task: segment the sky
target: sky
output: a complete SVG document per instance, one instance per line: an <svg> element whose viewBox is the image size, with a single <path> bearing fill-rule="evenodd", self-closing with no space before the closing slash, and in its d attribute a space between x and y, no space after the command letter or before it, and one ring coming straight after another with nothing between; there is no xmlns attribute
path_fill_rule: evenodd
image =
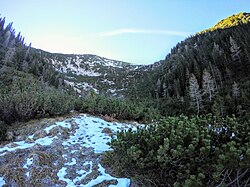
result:
<svg viewBox="0 0 250 187"><path fill-rule="evenodd" d="M108 58L139 64L150 64L163 59L177 43L194 34L200 31L213 26L222 19L234 14L241 12L250 12L250 0L144 0L0 0L0 11L1 17L6 17L6 23L13 22L13 26L17 33L20 32L25 38L27 44L32 43L32 46L50 52L72 54L94 54Z"/></svg>

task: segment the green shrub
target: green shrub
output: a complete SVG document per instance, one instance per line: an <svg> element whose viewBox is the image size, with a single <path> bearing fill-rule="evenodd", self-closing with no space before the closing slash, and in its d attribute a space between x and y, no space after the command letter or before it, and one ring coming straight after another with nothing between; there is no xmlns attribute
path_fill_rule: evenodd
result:
<svg viewBox="0 0 250 187"><path fill-rule="evenodd" d="M149 125L143 128L139 128L135 131L130 130L126 132L123 131L117 134L117 138L112 140L111 145L113 152L107 152L105 162L112 163L112 167L118 172L128 173L132 176L136 176L143 179L148 179L159 186L195 186L214 186L220 184L234 184L238 182L243 185L247 183L247 177L250 173L250 138L249 134L250 130L249 121L239 124L235 118L222 118L218 119L209 115L202 117L193 117L191 118L183 116L177 117L168 117L160 121L159 124Z"/></svg>
<svg viewBox="0 0 250 187"><path fill-rule="evenodd" d="M62 115L67 113L74 108L74 101L77 96L72 96L65 92L61 90L46 86L43 82L35 80L31 77L13 77L13 79L9 85L3 84L0 83L0 120L4 121L9 124L16 121L26 121L31 119L52 116Z"/></svg>
<svg viewBox="0 0 250 187"><path fill-rule="evenodd" d="M150 122L154 119L159 119L161 115L158 109L152 107L150 102L144 101L133 101L128 99L124 99L110 98L98 95L92 92L91 91L88 95L80 100L78 99L76 103L77 103L76 107L79 111L87 113L96 114L109 115L116 118L117 119L129 120L133 120L143 122Z"/></svg>
<svg viewBox="0 0 250 187"><path fill-rule="evenodd" d="M55 90L50 90L52 91L43 92L39 93L38 100L38 104L39 108L37 112L38 113L40 117L55 116L62 115L67 113L71 110L74 109L74 97L67 94L61 91Z"/></svg>

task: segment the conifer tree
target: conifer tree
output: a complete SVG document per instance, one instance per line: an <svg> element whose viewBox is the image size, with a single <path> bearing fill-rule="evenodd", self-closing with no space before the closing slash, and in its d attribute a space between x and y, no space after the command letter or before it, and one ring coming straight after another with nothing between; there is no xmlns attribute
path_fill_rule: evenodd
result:
<svg viewBox="0 0 250 187"><path fill-rule="evenodd" d="M4 61L4 65L8 65L6 64L9 63L12 59L15 54L16 50L15 48L9 48L5 55Z"/></svg>
<svg viewBox="0 0 250 187"><path fill-rule="evenodd" d="M213 94L215 90L215 86L214 81L210 73L205 69L203 73L203 80L202 84L203 92L204 94L208 94L209 98L210 103L212 100Z"/></svg>
<svg viewBox="0 0 250 187"><path fill-rule="evenodd" d="M156 88L155 93L156 91L156 97L159 98L160 97L161 87L161 81L162 80L158 79L156 84Z"/></svg>
<svg viewBox="0 0 250 187"><path fill-rule="evenodd" d="M3 43L4 48L5 47L8 47L10 39L11 33L8 29L7 32L5 34L4 39L5 39Z"/></svg>
<svg viewBox="0 0 250 187"><path fill-rule="evenodd" d="M201 96L201 92L199 88L199 85L196 78L194 74L191 74L191 76L189 80L189 93L192 100L192 105L196 107L197 113L198 114L199 114L201 109L202 103Z"/></svg>
<svg viewBox="0 0 250 187"><path fill-rule="evenodd" d="M31 47L31 43L30 43L25 54L25 58L26 60L29 55Z"/></svg>
<svg viewBox="0 0 250 187"><path fill-rule="evenodd" d="M236 99L238 99L240 96L240 88L238 83L234 82L232 86L232 96Z"/></svg>
<svg viewBox="0 0 250 187"><path fill-rule="evenodd" d="M165 81L163 84L163 97L166 98L167 96L167 87Z"/></svg>
<svg viewBox="0 0 250 187"><path fill-rule="evenodd" d="M0 18L0 30L1 32L4 28L5 20L5 18L1 19L3 18Z"/></svg>
<svg viewBox="0 0 250 187"><path fill-rule="evenodd" d="M231 56L233 61L241 61L240 58L240 52L241 52L240 48L237 44L235 40L230 36L230 43L231 47L230 48Z"/></svg>

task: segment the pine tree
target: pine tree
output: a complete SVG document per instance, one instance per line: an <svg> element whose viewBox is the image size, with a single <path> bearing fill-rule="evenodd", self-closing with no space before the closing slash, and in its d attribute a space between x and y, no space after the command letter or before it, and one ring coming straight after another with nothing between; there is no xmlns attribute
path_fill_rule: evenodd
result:
<svg viewBox="0 0 250 187"><path fill-rule="evenodd" d="M234 82L232 86L232 96L236 99L238 99L240 96L240 88L238 83Z"/></svg>
<svg viewBox="0 0 250 187"><path fill-rule="evenodd" d="M161 93L160 94L161 90L161 81L162 80L158 79L156 85L156 91L155 89L157 100L159 98Z"/></svg>
<svg viewBox="0 0 250 187"><path fill-rule="evenodd" d="M231 48L230 46L231 57L233 61L239 61L237 62L241 61L240 58L240 52L241 52L240 48L237 44L235 40L230 36L230 42Z"/></svg>
<svg viewBox="0 0 250 187"><path fill-rule="evenodd" d="M4 30L5 18L1 19L3 18L0 18L0 31Z"/></svg>
<svg viewBox="0 0 250 187"><path fill-rule="evenodd" d="M198 115L200 112L200 111L202 104L201 96L201 92L199 88L199 85L196 78L194 74L191 74L191 76L189 80L189 93L192 100L192 106L193 104L196 108L197 112Z"/></svg>
<svg viewBox="0 0 250 187"><path fill-rule="evenodd" d="M165 81L163 84L163 97L166 98L167 96L167 87Z"/></svg>
<svg viewBox="0 0 250 187"><path fill-rule="evenodd" d="M209 98L210 103L212 100L213 94L215 90L215 86L214 81L210 73L205 69L203 73L203 80L202 84L203 92L204 94L208 94Z"/></svg>
<svg viewBox="0 0 250 187"><path fill-rule="evenodd" d="M217 83L217 88L223 88L224 86L222 74L219 68L217 67L219 66L215 66L214 69L214 73L215 79Z"/></svg>
<svg viewBox="0 0 250 187"><path fill-rule="evenodd" d="M30 43L25 54L25 59L27 59L29 55L31 47L31 43Z"/></svg>
<svg viewBox="0 0 250 187"><path fill-rule="evenodd" d="M11 63L11 61L13 58L16 52L16 49L14 48L9 48L5 55L4 61L4 65L7 65L10 61Z"/></svg>
<svg viewBox="0 0 250 187"><path fill-rule="evenodd" d="M180 92L181 88L180 87L180 83L179 79L175 80L174 81L174 85L175 91L177 98L180 98Z"/></svg>
<svg viewBox="0 0 250 187"><path fill-rule="evenodd" d="M3 45L4 47L8 47L10 40L11 33L8 29L6 33L5 33Z"/></svg>

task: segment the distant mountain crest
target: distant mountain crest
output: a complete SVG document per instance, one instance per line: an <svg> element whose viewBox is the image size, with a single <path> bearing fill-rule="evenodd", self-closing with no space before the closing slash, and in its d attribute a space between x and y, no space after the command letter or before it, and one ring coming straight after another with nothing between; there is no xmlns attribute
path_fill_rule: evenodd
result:
<svg viewBox="0 0 250 187"><path fill-rule="evenodd" d="M228 28L239 25L249 23L250 21L250 13L242 12L237 14L236 14L228 17L220 21L212 27L201 32L201 33L205 32L212 31L219 29L223 29Z"/></svg>

